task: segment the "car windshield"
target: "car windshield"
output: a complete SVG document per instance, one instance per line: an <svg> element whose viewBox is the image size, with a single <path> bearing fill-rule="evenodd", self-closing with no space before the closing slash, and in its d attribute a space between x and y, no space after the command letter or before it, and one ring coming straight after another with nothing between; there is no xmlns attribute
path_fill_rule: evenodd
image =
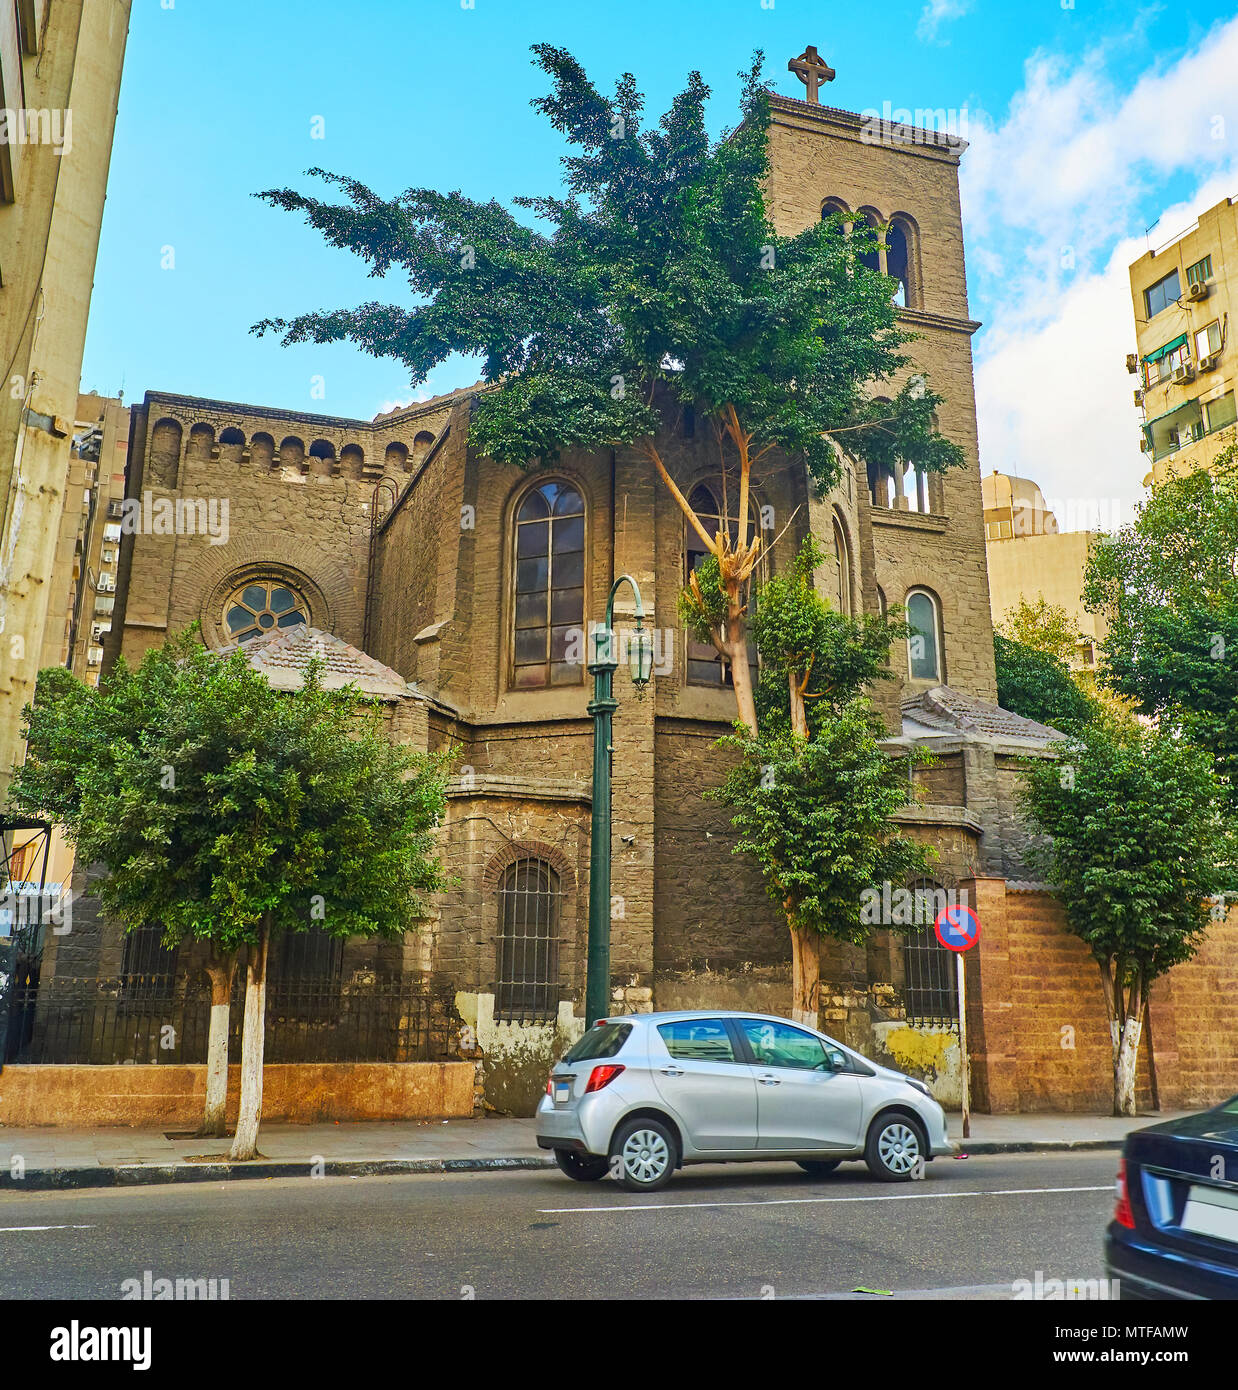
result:
<svg viewBox="0 0 1238 1390"><path fill-rule="evenodd" d="M620 1050L633 1029L631 1023L606 1023L587 1030L581 1038L566 1054L563 1060L568 1063L584 1060L614 1057Z"/></svg>

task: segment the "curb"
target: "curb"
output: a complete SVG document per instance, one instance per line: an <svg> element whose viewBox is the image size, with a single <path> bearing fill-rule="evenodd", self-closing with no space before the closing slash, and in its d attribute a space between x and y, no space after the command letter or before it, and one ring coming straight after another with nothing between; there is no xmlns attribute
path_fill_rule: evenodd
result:
<svg viewBox="0 0 1238 1390"><path fill-rule="evenodd" d="M1124 1147L1125 1136L1114 1139L1019 1141L977 1141L963 1140L954 1142L955 1156L964 1151L969 1156L1003 1154L1032 1153L1049 1153L1079 1151L1119 1151Z"/></svg>
<svg viewBox="0 0 1238 1390"><path fill-rule="evenodd" d="M116 1165L93 1168L59 1168L32 1170L19 1180L0 1170L0 1192L97 1189L109 1187L152 1186L231 1180L258 1180L307 1176L310 1161L264 1160L236 1164L226 1158L216 1162ZM534 1170L556 1167L552 1156L528 1156L390 1160L324 1160L320 1175L334 1177L368 1177L418 1174ZM965 1152L969 1157L1019 1153L1121 1150L1124 1139L1102 1140L982 1141L954 1145L956 1153Z"/></svg>
<svg viewBox="0 0 1238 1390"><path fill-rule="evenodd" d="M79 1168L30 1170L21 1180L0 1171L0 1192L14 1191L95 1189L109 1187L148 1186L229 1180L257 1180L308 1176L310 1161L264 1160L242 1163L222 1159L218 1162L119 1165ZM366 1177L413 1174L541 1169L554 1166L554 1158L530 1157L388 1160L325 1160L320 1165L322 1177Z"/></svg>

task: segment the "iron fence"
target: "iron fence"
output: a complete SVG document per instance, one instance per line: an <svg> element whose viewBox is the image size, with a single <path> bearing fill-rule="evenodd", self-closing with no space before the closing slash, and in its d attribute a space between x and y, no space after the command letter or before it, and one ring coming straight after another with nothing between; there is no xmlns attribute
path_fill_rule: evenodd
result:
<svg viewBox="0 0 1238 1390"><path fill-rule="evenodd" d="M209 1031L210 995L208 986L182 977L131 974L112 978L54 977L37 984L18 984L11 994L4 1058L6 1064L96 1064L205 1063ZM265 1062L401 1062L449 1060L458 1023L448 1002L418 981L382 978L361 983L281 981L277 990L268 986L265 1044ZM229 1060L240 1061L244 986L239 977L230 1004Z"/></svg>

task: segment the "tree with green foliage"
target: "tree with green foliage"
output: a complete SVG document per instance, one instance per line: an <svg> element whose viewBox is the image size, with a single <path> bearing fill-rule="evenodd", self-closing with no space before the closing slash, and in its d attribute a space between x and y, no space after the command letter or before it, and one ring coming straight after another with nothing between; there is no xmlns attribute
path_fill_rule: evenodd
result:
<svg viewBox="0 0 1238 1390"><path fill-rule="evenodd" d="M1004 708L1062 731L1071 732L1090 721L1098 712L1098 706L1073 678L1069 669L1060 658L995 631L994 640L998 704Z"/></svg>
<svg viewBox="0 0 1238 1390"><path fill-rule="evenodd" d="M1076 657L1080 635L1078 625L1063 606L1049 603L1043 595L1038 595L1034 604L1021 595L1016 604L1008 610L996 626L1003 636L1051 657L1066 666Z"/></svg>
<svg viewBox="0 0 1238 1390"><path fill-rule="evenodd" d="M440 761L389 741L378 705L351 688L324 689L321 662L310 665L302 690L279 693L237 651L225 659L203 649L192 630L147 653L137 669L120 660L94 690L58 667L41 672L34 702L25 711L28 751L9 791L15 809L63 824L81 862L102 864L101 903L126 929L159 928L166 946L196 939L210 943L212 995L205 1130L222 1134L227 1090L228 1000L239 949L246 948L247 968L239 1115L232 1158L254 1158L261 1113L267 963L272 936L320 927L334 937L375 936L398 938L423 916L421 897L444 886L432 836L444 813L445 777Z"/></svg>
<svg viewBox="0 0 1238 1390"><path fill-rule="evenodd" d="M1099 967L1111 1034L1115 1115L1134 1115L1137 1053L1149 987L1159 976L1195 954L1233 868L1233 841L1225 820L1223 793L1207 755L1167 730L1101 718L1081 727L1068 742L1057 746L1060 762L1038 761L1029 766L1021 796L1030 824L1049 839L1033 853L1061 902L1069 929L1088 946Z"/></svg>
<svg viewBox="0 0 1238 1390"><path fill-rule="evenodd" d="M897 613L850 618L835 612L813 586L813 571L824 558L814 538L807 538L790 573L770 580L760 589L752 628L762 662L756 700L761 716L759 735L741 726L720 742L737 752L739 760L712 796L732 808L732 822L741 835L734 852L751 854L761 868L769 894L786 916L792 940L792 1017L815 1028L819 1010L819 953L822 936L846 942L863 942L871 929L861 915L863 891L886 882L902 883L926 870L926 849L892 829L890 816L909 802L907 765L880 748L886 730L862 691L876 681L891 678L886 663L891 645L910 631ZM692 625L694 596L687 590L680 610Z"/></svg>
<svg viewBox="0 0 1238 1390"><path fill-rule="evenodd" d="M1103 614L1109 627L1101 646L1101 680L1134 703L1137 710L1210 752L1226 789L1231 813L1238 811L1238 446L1229 446L1209 468L1160 483L1137 510L1136 519L1094 549L1085 575L1084 599L1088 609Z"/></svg>
<svg viewBox="0 0 1238 1390"><path fill-rule="evenodd" d="M350 177L310 170L345 194L344 203L328 203L286 187L257 195L276 207L303 214L331 245L356 253L377 277L402 270L416 302L411 308L381 303L260 322L254 332L279 331L285 343L351 341L369 354L401 360L416 387L453 352L479 358L485 384L469 424L472 447L499 463L527 467L550 462L566 451L632 447L665 484L718 568L723 603L712 616L709 639L730 663L739 717L755 733L757 719L747 657L749 586L763 543L749 516L752 469L775 451L803 462L816 485L825 490L839 478L839 444L863 462L938 471L962 462L962 451L932 427L941 398L914 376L888 401L875 400L873 386L890 380L909 364L893 301L895 282L863 264L875 248L873 231L834 216L790 238L775 233L766 204L769 110L759 53L745 77L740 125L721 141L710 141L704 120L708 89L695 71L656 128L642 125L643 98L629 73L607 99L567 51L542 44L532 49L554 90L533 104L567 140L566 196L520 197L514 203L541 226L528 226L501 205L416 187L389 201ZM710 424L736 522L711 535L675 481L658 445L661 432L688 407Z"/></svg>

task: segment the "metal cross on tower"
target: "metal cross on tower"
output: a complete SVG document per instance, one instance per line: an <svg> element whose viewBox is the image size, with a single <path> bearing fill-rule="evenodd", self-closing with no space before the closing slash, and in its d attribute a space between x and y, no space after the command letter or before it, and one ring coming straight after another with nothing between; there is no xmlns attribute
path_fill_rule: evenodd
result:
<svg viewBox="0 0 1238 1390"><path fill-rule="evenodd" d="M836 75L835 70L830 67L821 59L815 46L809 45L798 58L789 61L788 70L794 72L807 87L806 100L814 104L820 104L819 90L820 86L833 80Z"/></svg>

